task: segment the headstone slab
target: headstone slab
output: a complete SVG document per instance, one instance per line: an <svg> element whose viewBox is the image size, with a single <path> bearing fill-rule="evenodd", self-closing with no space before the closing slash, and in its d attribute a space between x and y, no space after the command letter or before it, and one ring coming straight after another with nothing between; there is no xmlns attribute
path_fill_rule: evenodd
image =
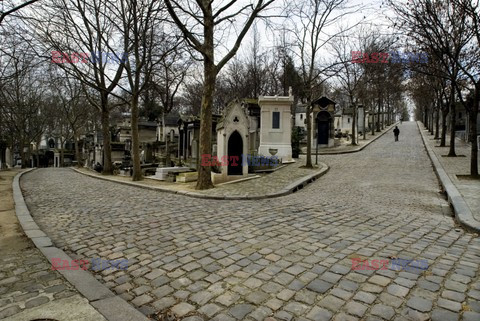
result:
<svg viewBox="0 0 480 321"><path fill-rule="evenodd" d="M169 173L173 171L177 171L175 172L182 171L186 171L184 172L190 171L190 168L188 167L165 167L161 168L157 168L154 177L151 177L160 180L167 180L168 176Z"/></svg>

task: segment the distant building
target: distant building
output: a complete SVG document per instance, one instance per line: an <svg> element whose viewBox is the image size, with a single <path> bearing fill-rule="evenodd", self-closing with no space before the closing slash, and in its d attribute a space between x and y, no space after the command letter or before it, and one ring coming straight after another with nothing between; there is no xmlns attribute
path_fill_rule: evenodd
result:
<svg viewBox="0 0 480 321"><path fill-rule="evenodd" d="M295 110L295 120L294 124L296 127L300 127L306 130L306 105L304 104L298 104Z"/></svg>
<svg viewBox="0 0 480 321"><path fill-rule="evenodd" d="M334 132L335 126L334 122L335 116L334 118L335 108L336 102L324 96L312 101L312 110L311 127L313 131L312 136L312 146L317 146L321 148L326 147L334 147Z"/></svg>

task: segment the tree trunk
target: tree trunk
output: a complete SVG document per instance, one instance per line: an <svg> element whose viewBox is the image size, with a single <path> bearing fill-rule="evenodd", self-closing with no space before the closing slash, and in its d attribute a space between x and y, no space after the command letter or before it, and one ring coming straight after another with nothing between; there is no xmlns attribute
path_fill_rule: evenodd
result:
<svg viewBox="0 0 480 321"><path fill-rule="evenodd" d="M380 115L381 107L379 103L377 114L376 130L378 132L382 131L381 130L380 127Z"/></svg>
<svg viewBox="0 0 480 321"><path fill-rule="evenodd" d="M363 120L363 140L366 140L366 130L367 132L366 123L366 109L364 105Z"/></svg>
<svg viewBox="0 0 480 321"><path fill-rule="evenodd" d="M21 168L26 168L26 162L27 164L26 156L24 148L25 142L24 144L24 139L20 139L19 143L21 162ZM14 166L16 165L15 163Z"/></svg>
<svg viewBox="0 0 480 321"><path fill-rule="evenodd" d="M381 115L382 117L381 130L383 130L385 125L385 108L382 103L382 115Z"/></svg>
<svg viewBox="0 0 480 321"><path fill-rule="evenodd" d="M75 133L74 132L75 148L75 157L77 161L77 167L80 168L83 166L83 161L82 157L80 153L79 142L79 138L77 134Z"/></svg>
<svg viewBox="0 0 480 321"><path fill-rule="evenodd" d="M27 162L26 167L30 168L32 167L31 160L31 144L29 141L27 149L26 164Z"/></svg>
<svg viewBox="0 0 480 321"><path fill-rule="evenodd" d="M390 101L388 98L387 103L387 121L386 125L389 126L391 125L391 110Z"/></svg>
<svg viewBox="0 0 480 321"><path fill-rule="evenodd" d="M371 126L372 133L371 134L373 137L375 134L375 116L374 107L372 107L372 111Z"/></svg>
<svg viewBox="0 0 480 321"><path fill-rule="evenodd" d="M310 98L307 102L306 110L307 134L307 152L306 165L304 165L308 168L312 168L313 167L311 158L312 146L312 130L311 116L312 118L311 111L312 113L311 106L311 101Z"/></svg>
<svg viewBox="0 0 480 321"><path fill-rule="evenodd" d="M477 130L477 126L476 121L478 113L478 109L475 113L472 109L472 113L471 113L469 118L470 118L469 122L470 128L471 151L470 170L470 175L474 177L478 177L479 176L478 167L478 149ZM478 107L478 102L477 105Z"/></svg>
<svg viewBox="0 0 480 321"><path fill-rule="evenodd" d="M452 88L451 93L451 97L450 104L451 108L450 115L451 115L450 122L451 127L450 130L450 144L448 156L450 157L454 157L456 156L455 149L455 134L456 116L455 95L454 88ZM451 87L455 86L453 83Z"/></svg>
<svg viewBox="0 0 480 321"><path fill-rule="evenodd" d="M434 119L433 121L435 114L435 106L432 106L430 114L430 135L433 135L433 130L436 128L432 125L434 124Z"/></svg>
<svg viewBox="0 0 480 321"><path fill-rule="evenodd" d="M434 139L438 139L439 137L439 124L440 108L442 106L438 105L436 109L435 127L435 135Z"/></svg>
<svg viewBox="0 0 480 321"><path fill-rule="evenodd" d="M63 148L65 144L65 141L63 140L61 140L60 152L59 167L63 167L64 165L64 148Z"/></svg>
<svg viewBox="0 0 480 321"><path fill-rule="evenodd" d="M428 114L428 108L426 108L425 107L423 116L424 120L423 121L427 130L429 129Z"/></svg>
<svg viewBox="0 0 480 321"><path fill-rule="evenodd" d="M107 102L105 97L105 102L102 101L102 105L101 121L102 125L103 147L104 160L103 163L103 170L102 174L107 175L112 175L113 173L112 163L111 150L111 140L109 124L109 111L107 107Z"/></svg>
<svg viewBox="0 0 480 321"><path fill-rule="evenodd" d="M41 140L41 136L39 134L39 138L37 138L36 147L36 167L39 168L40 166L40 157L39 153Z"/></svg>
<svg viewBox="0 0 480 321"><path fill-rule="evenodd" d="M198 151L200 155L197 159L198 176L196 188L198 190L202 190L212 188L214 187L211 178L211 166L200 166L198 160L203 155L208 155L212 153L211 143L212 129L212 120L213 98L215 87L217 72L217 68L215 64L214 53L214 18L213 18L211 5L208 5L204 13L203 29L204 37L203 51L204 71L204 86L201 109L199 146Z"/></svg>
<svg viewBox="0 0 480 321"><path fill-rule="evenodd" d="M478 112L480 100L480 82L476 84L474 102L469 114L469 121L471 146L470 174L471 176L475 177L479 177L478 166L478 153L477 124Z"/></svg>
<svg viewBox="0 0 480 321"><path fill-rule="evenodd" d="M212 120L212 112L214 88L216 80L216 68L213 61L205 57L204 66L204 74L205 80L202 101L200 129L200 147L199 145L200 158L204 155L211 154L211 142ZM211 166L199 166L199 167L196 189L201 190L212 188L214 187L211 178ZM213 57L213 45L212 47L212 59Z"/></svg>
<svg viewBox="0 0 480 321"><path fill-rule="evenodd" d="M165 152L166 166L169 167L170 165L170 160L169 147L169 143L166 130L165 116L165 112L163 110L162 113L162 130L163 140L165 143Z"/></svg>
<svg viewBox="0 0 480 321"><path fill-rule="evenodd" d="M448 109L449 108L443 108L442 111L442 129L441 138L440 147L445 147L446 145L447 124Z"/></svg>
<svg viewBox="0 0 480 321"><path fill-rule="evenodd" d="M357 145L356 138L356 107L354 104L352 107L352 113L353 117L352 122L352 140L351 145Z"/></svg>
<svg viewBox="0 0 480 321"><path fill-rule="evenodd" d="M39 147L37 144L36 151L36 165L35 167L39 168L40 166L40 160L39 151Z"/></svg>
<svg viewBox="0 0 480 321"><path fill-rule="evenodd" d="M138 102L139 98L138 95L133 95L131 103L131 122L132 144L132 152L133 166L132 181L138 181L142 179L142 174L140 160L139 140L138 121L138 116L139 112L138 107Z"/></svg>

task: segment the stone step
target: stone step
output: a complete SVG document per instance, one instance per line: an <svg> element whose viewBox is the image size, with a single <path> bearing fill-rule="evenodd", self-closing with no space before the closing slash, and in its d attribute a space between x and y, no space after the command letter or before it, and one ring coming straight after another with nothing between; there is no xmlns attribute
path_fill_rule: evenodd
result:
<svg viewBox="0 0 480 321"><path fill-rule="evenodd" d="M198 172L189 172L187 173L181 173L177 175L176 180L178 182L184 182L182 183L196 181L198 178Z"/></svg>
<svg viewBox="0 0 480 321"><path fill-rule="evenodd" d="M190 168L188 167L161 167L163 168L158 168L156 169L155 178L159 180L167 180L168 174L170 172L186 172L190 171Z"/></svg>
<svg viewBox="0 0 480 321"><path fill-rule="evenodd" d="M157 173L163 173L173 171L171 170L176 171L188 170L191 168L187 167L157 167L156 170Z"/></svg>

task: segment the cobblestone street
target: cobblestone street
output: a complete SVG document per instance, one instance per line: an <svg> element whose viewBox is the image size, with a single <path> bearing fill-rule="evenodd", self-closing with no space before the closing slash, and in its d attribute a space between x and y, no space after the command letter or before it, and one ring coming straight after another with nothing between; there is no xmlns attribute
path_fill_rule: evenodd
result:
<svg viewBox="0 0 480 321"><path fill-rule="evenodd" d="M87 300L81 298L71 284L62 277L58 271L53 271L48 261L43 255L24 234L15 216L11 189L13 177L20 171L12 170L3 172L0 181L0 319L2 320L11 316L15 318L18 313L44 308L51 309L53 305L57 304L65 306L65 302L72 302L77 306L85 304ZM88 317L92 320L101 320L85 314L86 310L80 310L84 317ZM70 311L70 318L79 316Z"/></svg>
<svg viewBox="0 0 480 321"><path fill-rule="evenodd" d="M319 155L319 160L331 167L328 173L296 193L283 197L255 201L243 200L208 200L148 190L100 180L76 173L70 169L39 169L23 175L21 184L27 204L35 221L57 246L78 259L128 259L128 270L91 271L103 283L146 315L171 309L182 320L265 320L268 316L278 320L480 320L480 238L456 226L447 202L442 194L415 122L405 122L400 126L400 142L394 142L393 132L389 132L358 153L339 155ZM386 270L352 270L352 258L387 260L394 258L428 260L428 270L398 271L390 268ZM54 277L45 281L55 287Z"/></svg>

